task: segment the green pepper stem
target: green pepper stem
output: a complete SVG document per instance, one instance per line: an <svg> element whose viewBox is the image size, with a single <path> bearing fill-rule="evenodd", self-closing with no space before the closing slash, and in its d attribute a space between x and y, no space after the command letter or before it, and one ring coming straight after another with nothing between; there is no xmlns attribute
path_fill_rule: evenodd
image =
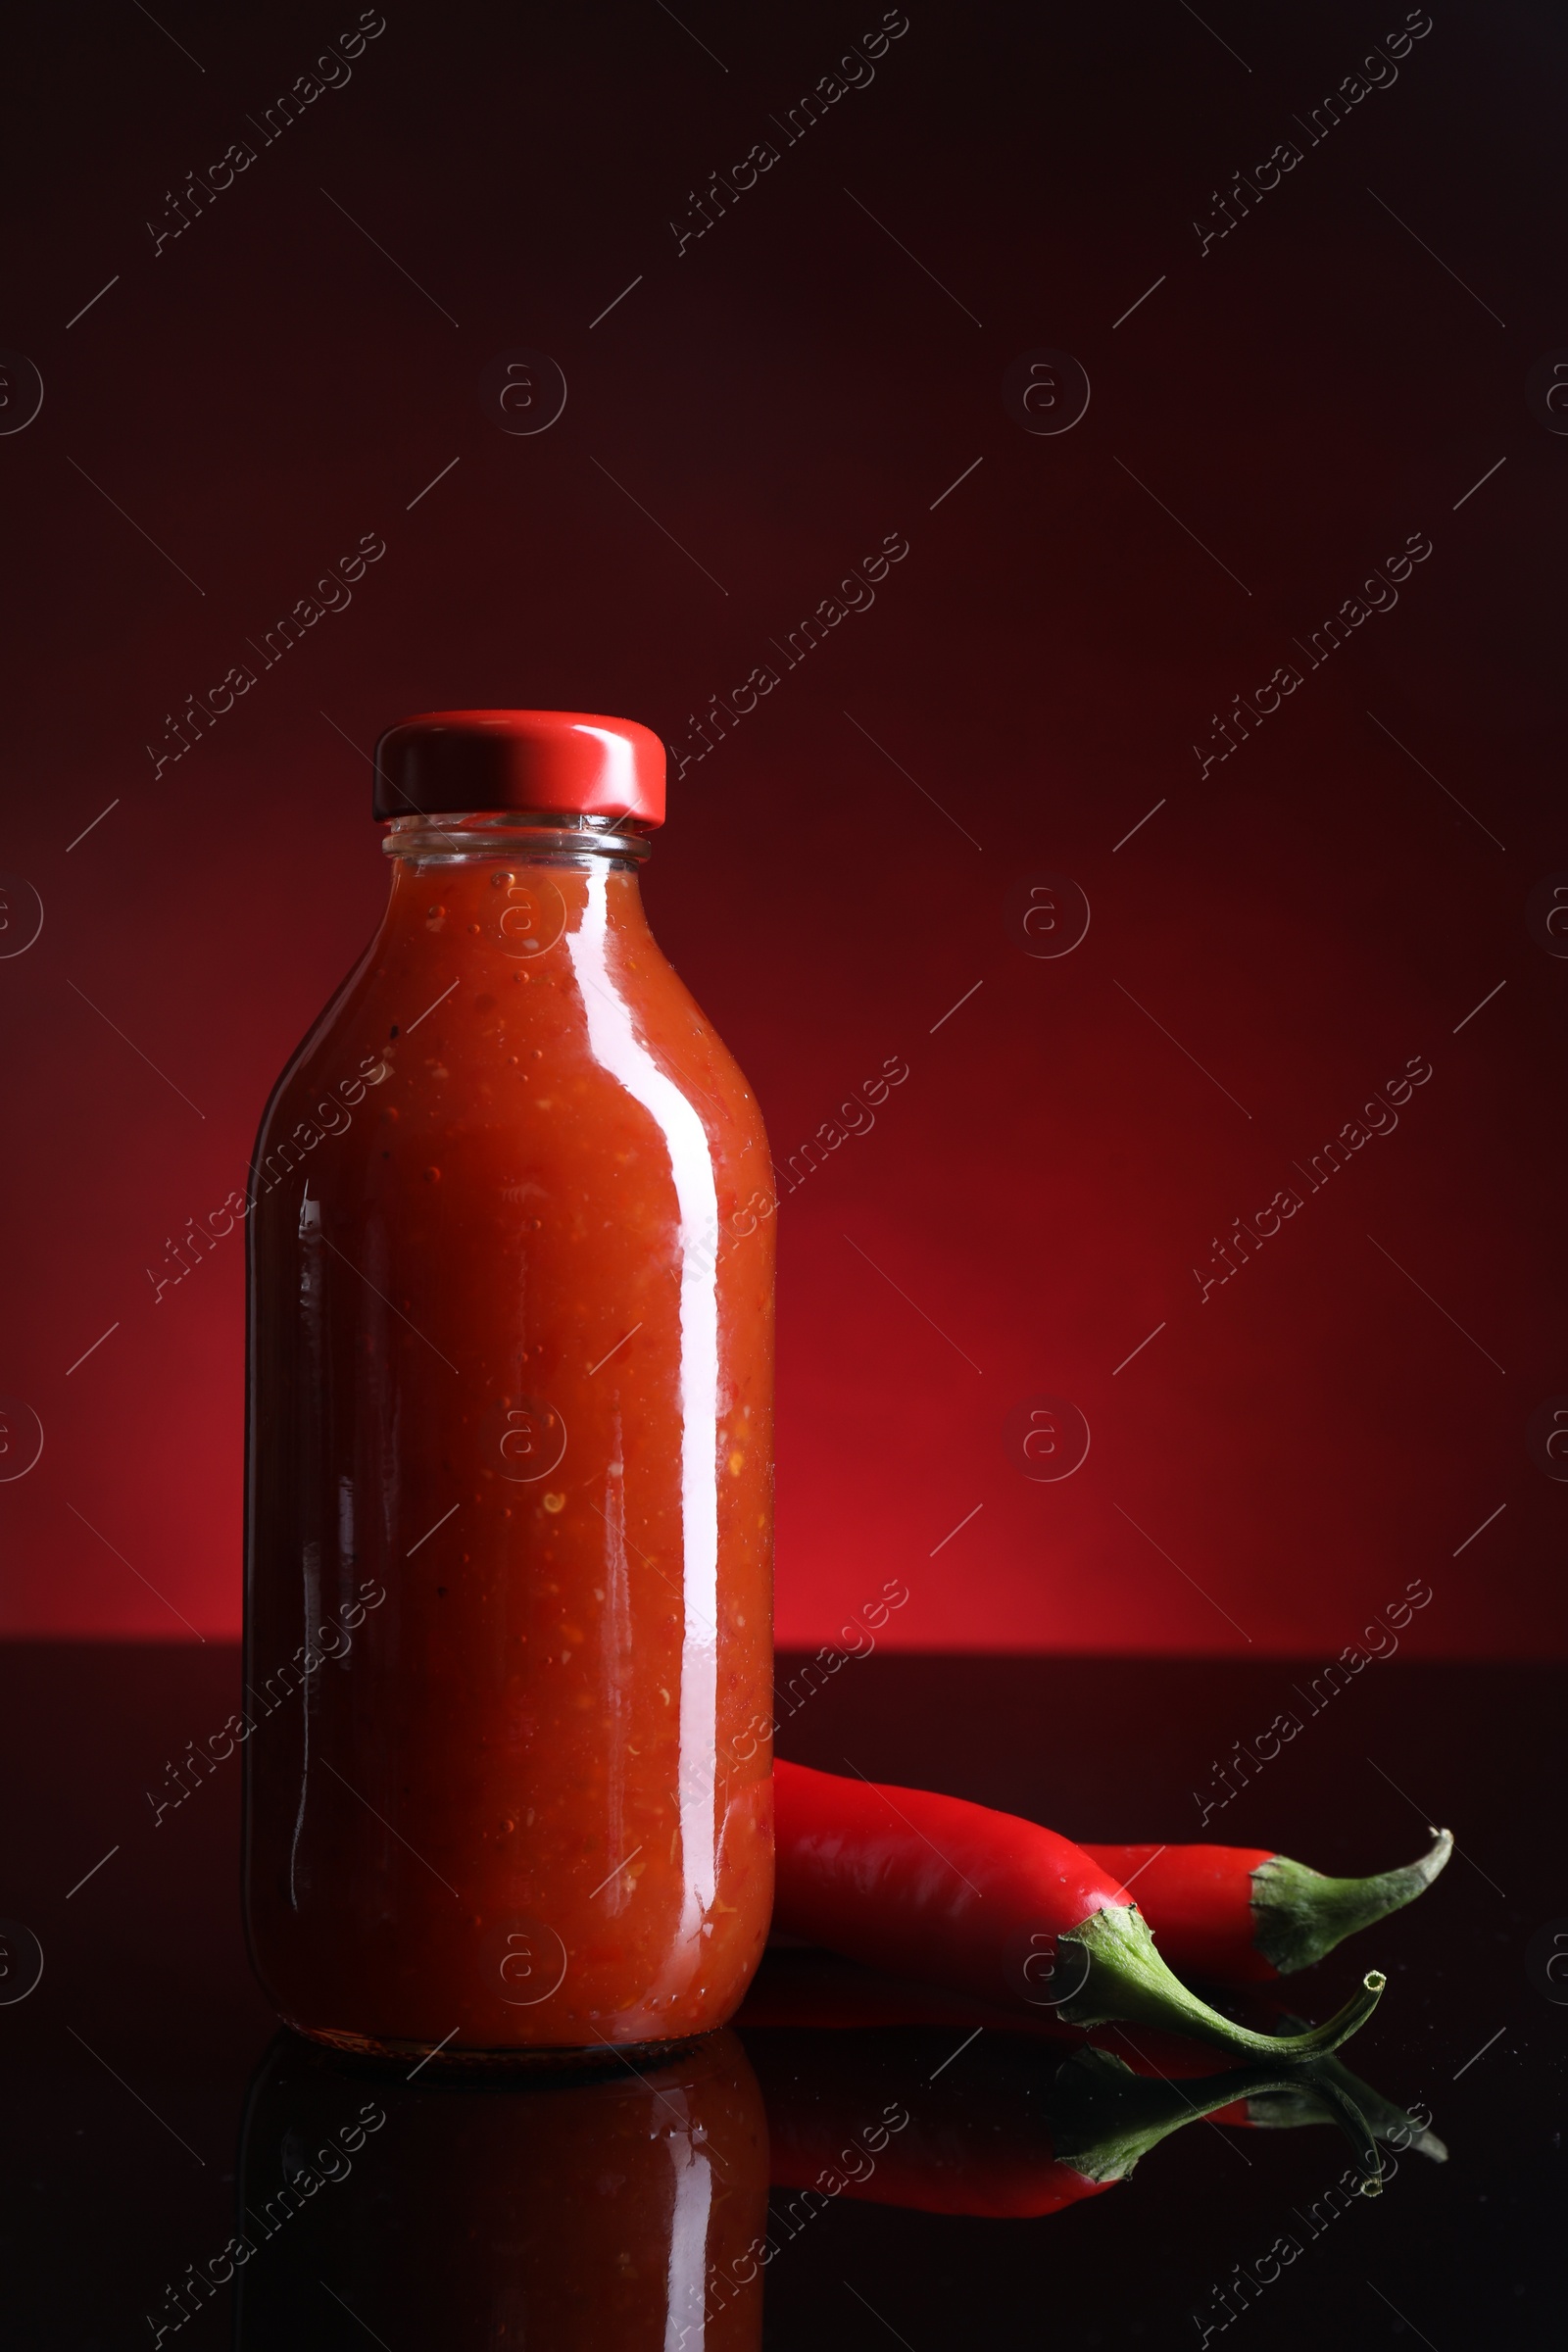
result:
<svg viewBox="0 0 1568 2352"><path fill-rule="evenodd" d="M1120 2020L1137 2021L1210 2042L1234 2056L1288 2061L1317 2057L1337 2048L1367 2021L1387 1982L1377 1971L1364 1977L1362 1989L1322 2026L1288 2035L1269 2035L1239 2025L1204 2003L1176 1978L1157 1951L1150 1928L1135 1905L1108 1904L1057 1938L1059 1944L1083 1951L1085 1978L1078 1993L1057 2010L1065 2022L1084 2027Z"/></svg>
<svg viewBox="0 0 1568 2352"><path fill-rule="evenodd" d="M1272 1856L1251 1872L1254 1945L1280 1976L1293 1973L1317 1961L1348 1936L1403 1906L1430 1886L1448 1861L1454 1843L1448 1831L1434 1831L1435 1842L1427 1853L1413 1864L1362 1879L1331 1878L1281 1855Z"/></svg>

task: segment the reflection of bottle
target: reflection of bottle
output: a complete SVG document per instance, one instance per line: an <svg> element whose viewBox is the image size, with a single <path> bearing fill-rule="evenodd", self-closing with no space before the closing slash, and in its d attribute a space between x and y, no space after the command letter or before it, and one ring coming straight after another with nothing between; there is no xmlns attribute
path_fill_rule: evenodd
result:
<svg viewBox="0 0 1568 2352"><path fill-rule="evenodd" d="M569 712L439 712L396 727L378 747L377 813L390 818L391 899L379 935L281 1078L261 1126L248 1198L251 1294L247 1561L247 1920L257 1973L288 2024L344 2047L411 2053L659 2044L718 2027L738 2002L765 1938L771 1891L769 1749L735 1743L769 1704L770 1683L772 1218L736 1216L768 1178L767 1140L746 1081L650 935L636 874L663 809L662 747L639 725Z"/></svg>
<svg viewBox="0 0 1568 2352"><path fill-rule="evenodd" d="M249 2091L238 2169L236 2343L239 2352L337 2352L351 2342L486 2352L755 2352L761 2335L762 2271L747 2249L766 2234L767 2138L760 2091L737 2038L721 2033L638 2076L623 2068L590 2081L567 2076L508 2082L375 2071L283 2035L269 2052Z"/></svg>

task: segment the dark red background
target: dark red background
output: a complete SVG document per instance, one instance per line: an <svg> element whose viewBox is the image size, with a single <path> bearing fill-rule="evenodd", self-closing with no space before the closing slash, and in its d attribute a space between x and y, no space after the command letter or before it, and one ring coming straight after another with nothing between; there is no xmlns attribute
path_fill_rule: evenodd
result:
<svg viewBox="0 0 1568 2352"><path fill-rule="evenodd" d="M669 225L880 18L879 9L393 6L355 68L155 259L146 226L357 15L298 6L203 11L56 11L13 37L1 339L43 371L42 414L0 445L10 675L3 868L41 894L43 933L1 970L10 1121L1 1387L42 1417L43 1458L0 1494L8 1632L228 1637L238 1623L243 1268L237 1237L154 1305L165 1242L239 1185L269 1083L373 926L385 888L364 751L404 711L461 703L574 706L636 715L674 740L891 531L910 545L878 593L674 790L647 887L660 936L757 1085L781 1162L891 1055L910 1076L780 1212L779 1638L826 1642L891 1575L910 1590L881 1640L924 1647L1337 1651L1415 1576L1433 1587L1406 1650L1533 1654L1560 1646L1563 1489L1530 1460L1525 1423L1568 1379L1560 1333L1563 1002L1568 973L1526 930L1529 891L1567 861L1550 661L1560 642L1564 443L1530 415L1526 370L1568 339L1556 144L1565 28L1544 8L1442 7L1397 73L1315 147L1294 126L1405 13L1336 5L1266 23L1233 6L991 12L911 0L908 31L709 234L677 256ZM1200 1303L1192 1269L1414 1054L1433 1079L1235 1281ZM147 744L368 531L386 557L186 758L155 778ZM1418 530L1432 557L1236 756L1200 779L1194 742ZM1003 407L1004 370L1039 346L1076 354L1094 396L1071 433L1032 436ZM570 393L550 432L510 437L479 404L486 365L519 346L553 355ZM1007 1415L1042 1392L1077 1402L1094 1444L1070 1480L1031 1484L1004 1450ZM1008 906L1022 877L1067 874L1094 909L1083 945L1056 961L1026 955ZM1302 164L1203 256L1192 220L1288 136Z"/></svg>

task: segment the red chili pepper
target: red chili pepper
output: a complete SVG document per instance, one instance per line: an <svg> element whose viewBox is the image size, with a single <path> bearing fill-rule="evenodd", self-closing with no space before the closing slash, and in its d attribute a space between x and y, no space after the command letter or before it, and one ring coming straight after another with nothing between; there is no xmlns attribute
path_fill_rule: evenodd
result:
<svg viewBox="0 0 1568 2352"><path fill-rule="evenodd" d="M1047 1828L959 1799L842 1778L780 1762L775 1765L777 1874L774 1919L778 1929L878 1968L942 1984L1016 2010L1049 2005L1070 2025L1087 2026L1121 2018L1195 2036L1238 2056L1299 2059L1337 2048L1370 2015L1386 1981L1374 1972L1347 2005L1321 2027L1280 2038L1258 2034L1220 2015L1179 1983L1155 1948L1148 1925L1119 1881L1081 1849Z"/></svg>
<svg viewBox="0 0 1568 2352"><path fill-rule="evenodd" d="M767 2107L773 2188L887 2204L928 2212L1013 2219L1039 2217L1093 2196L1126 2178L1142 2155L1189 2122L1293 2083L1288 2071L1256 2064L1212 2075L1200 2087L1140 2078L1103 2051L1082 2048L1068 2057L992 2039L955 2052L946 2036L905 2032L823 2034L763 2031L743 2035ZM1352 2101L1331 2091L1313 2119L1337 2121L1353 2141L1367 2192L1376 2192L1381 2169L1375 2145Z"/></svg>
<svg viewBox="0 0 1568 2352"><path fill-rule="evenodd" d="M1219 1983L1263 1982L1313 1964L1348 1936L1412 1901L1443 1870L1452 1850L1452 1837L1444 1829L1427 1854L1409 1866L1362 1879L1333 1878L1267 1850L1214 1845L1087 1844L1084 1849L1126 1886L1136 1886L1137 1901L1147 1911L1167 1962L1179 1971Z"/></svg>

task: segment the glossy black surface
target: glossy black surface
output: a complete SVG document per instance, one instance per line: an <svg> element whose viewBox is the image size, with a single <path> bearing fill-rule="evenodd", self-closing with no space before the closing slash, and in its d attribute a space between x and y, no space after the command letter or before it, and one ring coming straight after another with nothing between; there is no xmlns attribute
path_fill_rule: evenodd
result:
<svg viewBox="0 0 1568 2352"><path fill-rule="evenodd" d="M1320 2018L1373 1963L1390 1972L1382 2009L1345 2056L1383 2094L1429 2111L1448 2161L1402 2153L1378 2200L1331 2196L1352 2154L1332 2129L1243 2130L1195 2121L1147 2155L1133 2178L1067 2209L1025 2221L934 2215L841 2195L780 2240L763 2281L762 2341L775 2348L972 2343L1377 2345L1560 2343L1561 2135L1568 2012L1546 1973L1553 1933L1568 1934L1560 1809L1563 1676L1547 1669L1413 1665L1378 1663L1307 1717L1300 1737L1207 1822L1208 1837L1276 1847L1331 1871L1365 1872L1416 1854L1429 1820L1452 1827L1460 1851L1424 1900L1291 1984L1294 2003ZM230 1649L21 1645L0 1652L5 1804L0 1915L37 1937L44 1973L32 1992L0 2005L5 2108L0 2230L8 2342L86 2351L154 2341L168 2286L224 2245L235 2227L241 2118L307 2074L250 1980L238 1928L237 1770L220 1770L155 1825L146 1789L166 1789L165 1765L220 1727L237 1693L237 1654ZM1218 1761L1262 1729L1312 1672L1295 1664L876 1657L808 1688L798 1660L780 1660L780 1750L807 1763L929 1785L1027 1812L1082 1837L1192 1838ZM323 2193L284 2273L237 2318L223 2291L164 2342L549 2348L562 2312L516 2254L538 2210L544 2108L530 2091L483 2091L484 2131L514 2111L519 2173L512 2203L492 2158L481 2176L516 2227L466 2230L465 2194L442 2201L421 2180L456 2181L481 2114L446 2090L388 2085L417 2126L382 2134L359 2159L358 2185ZM1040 2053L994 2038L946 2067L947 2109L982 2155L1040 2073ZM767 2099L788 2098L793 2076L832 2085L836 2046L771 2034L751 2049ZM464 2279L438 2336L363 2232L418 2255L406 2275ZM934 2080L938 2035L876 2051L843 2041L846 2082L908 2062L911 2092ZM1301 2250L1225 2324L1213 2296L1285 2235ZM665 2345L664 2332L618 2334L609 2316L597 2341ZM570 2116L625 2109L592 2085ZM344 2069L346 2113L379 2092ZM27 1945L12 1936L11 1984L22 1983Z"/></svg>

